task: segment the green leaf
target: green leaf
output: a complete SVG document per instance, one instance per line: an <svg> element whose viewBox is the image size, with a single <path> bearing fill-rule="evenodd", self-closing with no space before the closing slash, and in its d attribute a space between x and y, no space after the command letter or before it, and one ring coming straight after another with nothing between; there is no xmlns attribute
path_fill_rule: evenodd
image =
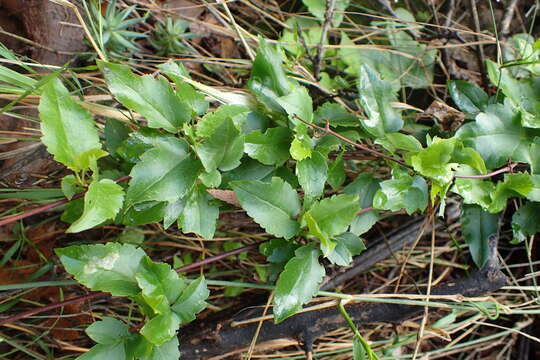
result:
<svg viewBox="0 0 540 360"><path fill-rule="evenodd" d="M462 111L466 113L475 114L485 110L488 105L489 97L483 90L473 83L461 80L452 80L447 82L449 93L456 106Z"/></svg>
<svg viewBox="0 0 540 360"><path fill-rule="evenodd" d="M157 143L154 148L145 152L141 157L141 161L134 166L130 174L131 178L126 197L126 203L128 206L147 201L161 201L174 202L186 194L191 188L195 182L201 169L201 165L193 156L188 153L188 144L183 140L170 138Z"/></svg>
<svg viewBox="0 0 540 360"><path fill-rule="evenodd" d="M172 307L172 309L178 317L183 325L194 320L197 314L206 308L207 304L205 300L208 298L209 294L204 276L201 276L190 283L183 291L181 295Z"/></svg>
<svg viewBox="0 0 540 360"><path fill-rule="evenodd" d="M161 221L164 217L166 213L169 203L165 202L148 201L148 202L139 203L127 208L123 214L122 220L122 224L131 226L140 225L144 225ZM173 222L177 219L175 218Z"/></svg>
<svg viewBox="0 0 540 360"><path fill-rule="evenodd" d="M129 109L139 113L147 119L149 128L162 128L175 134L183 125L191 120L191 109L185 102L181 101L165 78L153 79L150 75L138 76L133 73L128 66L124 65L109 63L98 60L97 63L105 78L109 89L118 100L122 104Z"/></svg>
<svg viewBox="0 0 540 360"><path fill-rule="evenodd" d="M325 126L327 120L331 126L356 126L359 124L359 120L357 116L350 112L345 109L341 104L327 102L322 105L318 107L314 115L315 122Z"/></svg>
<svg viewBox="0 0 540 360"><path fill-rule="evenodd" d="M538 214L540 214L540 203L532 202L528 202L522 206L513 214L512 219L512 228L514 236L513 241L514 243L518 243L524 240L528 236L536 235L535 234L540 231L540 223L538 220Z"/></svg>
<svg viewBox="0 0 540 360"><path fill-rule="evenodd" d="M327 182L334 190L338 190L345 181L346 177L343 158L341 153L333 162L328 170L328 177Z"/></svg>
<svg viewBox="0 0 540 360"><path fill-rule="evenodd" d="M84 245L75 245L64 248L55 249L56 254L58 255L67 272L73 275L77 281L94 291L102 291L109 292L115 296L136 296L140 291L135 278L135 275L138 270L141 260L145 254L143 250L132 245L109 242L106 244Z"/></svg>
<svg viewBox="0 0 540 360"><path fill-rule="evenodd" d="M360 175L351 183L344 188L344 194L354 195L355 194L359 196L360 207L364 209L373 206L373 199L376 193L380 188L380 180L376 178L370 173L365 173ZM368 231L379 219L379 215L377 210L372 210L356 215L351 225L350 231L358 236Z"/></svg>
<svg viewBox="0 0 540 360"><path fill-rule="evenodd" d="M290 131L284 127L268 128L264 134L259 130L254 131L246 135L245 138L244 151L252 158L257 160L263 164L279 166L283 165L289 158L289 149L292 139Z"/></svg>
<svg viewBox="0 0 540 360"><path fill-rule="evenodd" d="M418 210L423 211L427 206L428 201L427 184L423 178L419 176L412 177L407 175L401 177L381 182L381 188L375 195L373 201L373 207L380 209L394 211L405 209L409 215Z"/></svg>
<svg viewBox="0 0 540 360"><path fill-rule="evenodd" d="M178 337L173 337L168 341L159 346L154 346L151 353L147 359L148 360L177 360L180 358L179 343Z"/></svg>
<svg viewBox="0 0 540 360"><path fill-rule="evenodd" d="M208 138L215 134L217 130L225 121L230 119L239 130L242 124L246 121L247 117L251 110L248 107L240 105L222 105L213 112L207 114L197 123L196 134L199 137Z"/></svg>
<svg viewBox="0 0 540 360"><path fill-rule="evenodd" d="M286 265L277 282L274 299L274 318L277 324L301 309L302 305L310 301L313 296L317 293L320 284L325 274L324 268L319 262L320 251L315 249L311 245L307 245L295 250L295 256Z"/></svg>
<svg viewBox="0 0 540 360"><path fill-rule="evenodd" d="M296 173L299 183L304 191L304 201L309 204L309 203L323 195L325 184L328 174L328 168L325 157L319 152L313 151L310 157L297 162L296 167Z"/></svg>
<svg viewBox="0 0 540 360"><path fill-rule="evenodd" d="M384 148L393 153L398 149L403 150L410 152L418 152L422 150L422 146L418 140L413 136L400 133L386 133L384 138L380 138L376 139L375 143L383 146Z"/></svg>
<svg viewBox="0 0 540 360"><path fill-rule="evenodd" d="M521 127L520 115L512 110L508 107L501 104L488 105L485 112L481 113L476 117L476 121L464 125L457 131L456 136L462 140L465 146L472 147L477 151L484 160L487 167L491 169L499 167L503 165L509 160L520 162L530 162L529 147L534 137L540 135L539 130L528 129Z"/></svg>
<svg viewBox="0 0 540 360"><path fill-rule="evenodd" d="M178 219L179 226L186 233L193 232L201 236L206 239L212 239L214 235L216 227L216 221L219 215L219 207L213 204L212 203L213 197L208 194L204 185L198 185L190 194Z"/></svg>
<svg viewBox="0 0 540 360"><path fill-rule="evenodd" d="M313 114L312 99L308 92L306 88L302 86L297 86L289 93L285 95L278 98L277 101L289 116L293 124L298 124L299 120L295 118L295 115L299 117L306 122L311 123L313 119Z"/></svg>
<svg viewBox="0 0 540 360"><path fill-rule="evenodd" d="M115 359L125 359L126 357L125 347L123 343L118 342L118 343L103 345L105 344L99 344L92 347L89 351L78 357L77 356L77 360L90 360Z"/></svg>
<svg viewBox="0 0 540 360"><path fill-rule="evenodd" d="M295 160L300 161L307 158L311 155L311 148L307 147L298 137L295 137L291 143L291 146L289 150L291 157Z"/></svg>
<svg viewBox="0 0 540 360"><path fill-rule="evenodd" d="M218 168L223 171L229 171L239 166L244 150L244 138L236 127L231 119L227 119L219 125L211 136L207 138L201 143L195 145L194 149L201 161L206 171L210 172Z"/></svg>
<svg viewBox="0 0 540 360"><path fill-rule="evenodd" d="M185 285L184 281L180 279L178 275L168 264L153 262L148 256L144 256L140 264L140 269L135 275L138 284L142 291L142 295L146 303L158 314L162 314L168 312L171 304L173 304L180 295Z"/></svg>
<svg viewBox="0 0 540 360"><path fill-rule="evenodd" d="M495 191L491 193L492 201L488 210L493 213L497 213L504 210L508 199L512 197L526 197L533 188L534 184L529 173L513 173L513 174L504 174L504 181L498 182L495 188Z"/></svg>
<svg viewBox="0 0 540 360"><path fill-rule="evenodd" d="M287 77L282 66L283 58L282 53L274 48L261 37L259 39L259 48L257 52L256 57L252 65L252 70L247 87L256 94L257 98L266 105L273 111L281 112L282 108L277 102L277 98L288 94L291 90Z"/></svg>
<svg viewBox="0 0 540 360"><path fill-rule="evenodd" d="M327 257L332 263L341 266L348 266L352 261L354 256L359 254L366 249L365 245L361 238L350 232L346 232L335 237L336 245L334 251L330 253Z"/></svg>
<svg viewBox="0 0 540 360"><path fill-rule="evenodd" d="M304 214L303 219L306 223L309 230L309 234L315 236L320 240L324 255L328 256L334 249L336 243L332 241L333 237L346 231L360 208L358 196L352 195L335 195L331 197L323 199L315 204Z"/></svg>
<svg viewBox="0 0 540 360"><path fill-rule="evenodd" d="M82 216L69 227L65 232L78 232L86 230L100 224L106 220L110 219L114 219L122 207L124 196L124 192L121 186L109 179L103 179L99 181L91 183L84 197L84 210Z"/></svg>
<svg viewBox="0 0 540 360"><path fill-rule="evenodd" d="M361 65L359 73L358 87L360 103L368 118L366 119L361 119L361 123L368 132L374 136L379 137L383 137L385 133L397 132L403 127L403 121L400 115L392 108L391 103L397 101L397 99L390 82L381 79L379 75L367 65Z"/></svg>
<svg viewBox="0 0 540 360"><path fill-rule="evenodd" d="M298 215L300 211L300 203L297 192L286 182L277 177L273 177L271 183L266 183L251 180L230 182L230 184L235 192L242 207L248 214L252 218L268 232L278 237L291 238L298 232L300 226L295 219Z"/></svg>
<svg viewBox="0 0 540 360"><path fill-rule="evenodd" d="M111 155L115 155L116 151L129 136L129 130L127 126L122 122L111 118L106 119L104 131L106 148Z"/></svg>
<svg viewBox="0 0 540 360"><path fill-rule="evenodd" d="M180 324L180 320L178 316L173 311L169 311L158 315L147 321L140 331L141 335L142 335L150 342L155 345L159 346L165 343L175 336L176 332L179 328Z"/></svg>
<svg viewBox="0 0 540 360"><path fill-rule="evenodd" d="M462 208L461 220L463 237L469 246L470 253L474 261L478 268L482 268L488 259L489 253L488 242L489 236L497 233L498 227L498 215L489 213L483 210L479 207L475 205L463 205Z"/></svg>
<svg viewBox="0 0 540 360"><path fill-rule="evenodd" d="M458 194L462 197L465 204L475 204L480 206L486 211L491 203L491 195L494 191L495 187L493 183L482 179L466 178L456 178L453 186L452 191ZM457 173L460 175L478 175L477 171L467 165L461 165Z"/></svg>
<svg viewBox="0 0 540 360"><path fill-rule="evenodd" d="M321 21L325 19L325 15L327 10L327 2L323 0L303 0L304 5L306 5L309 11L316 17ZM350 4L350 0L336 0L335 4L334 11L330 24L336 27L340 25L342 21L344 12Z"/></svg>
<svg viewBox="0 0 540 360"><path fill-rule="evenodd" d="M85 331L90 338L96 342L102 344L112 344L128 337L130 333L127 324L120 321L111 317L104 317L101 321L97 321L88 326Z"/></svg>
<svg viewBox="0 0 540 360"><path fill-rule="evenodd" d="M71 200L73 196L81 191L82 189L78 181L75 177L74 175L67 175L62 178L61 183L61 188L63 193L68 200Z"/></svg>
<svg viewBox="0 0 540 360"><path fill-rule="evenodd" d="M87 170L88 166L88 154L92 153L96 160L106 155L101 149L98 133L91 115L88 111L74 101L60 80L56 78L44 85L39 105L39 114L41 122L42 141L56 161L75 171Z"/></svg>

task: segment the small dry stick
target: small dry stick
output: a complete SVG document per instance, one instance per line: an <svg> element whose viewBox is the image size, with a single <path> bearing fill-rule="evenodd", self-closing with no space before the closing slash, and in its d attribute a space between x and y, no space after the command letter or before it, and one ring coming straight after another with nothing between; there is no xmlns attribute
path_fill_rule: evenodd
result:
<svg viewBox="0 0 540 360"><path fill-rule="evenodd" d="M328 31L332 23L334 11L335 10L336 0L326 0L327 7L321 34L320 42L317 48L314 64L314 77L318 82L320 79L320 72L323 60L324 52L324 42L327 36Z"/></svg>

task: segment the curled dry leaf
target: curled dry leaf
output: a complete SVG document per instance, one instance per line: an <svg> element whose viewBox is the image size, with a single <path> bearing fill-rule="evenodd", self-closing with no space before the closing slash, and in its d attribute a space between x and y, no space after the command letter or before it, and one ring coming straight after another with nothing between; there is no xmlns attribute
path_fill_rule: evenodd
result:
<svg viewBox="0 0 540 360"><path fill-rule="evenodd" d="M207 192L215 198L237 207L241 207L239 202L234 191L230 190L208 189Z"/></svg>

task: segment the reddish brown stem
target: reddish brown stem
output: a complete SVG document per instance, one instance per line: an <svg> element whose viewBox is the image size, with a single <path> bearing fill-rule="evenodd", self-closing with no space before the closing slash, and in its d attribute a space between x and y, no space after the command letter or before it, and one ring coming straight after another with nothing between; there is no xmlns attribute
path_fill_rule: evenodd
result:
<svg viewBox="0 0 540 360"><path fill-rule="evenodd" d="M44 212L48 210L67 203L80 198L84 196L86 192L82 192L73 196L71 199L67 199L67 198L36 208L20 214L10 216L0 219L0 226L3 226L31 216ZM128 176L123 176L114 181L118 182L117 183L125 181L131 178Z"/></svg>
<svg viewBox="0 0 540 360"><path fill-rule="evenodd" d="M516 163L515 163L508 164L510 165L487 174L481 175L455 175L456 178L475 179L480 179L492 177L503 173L512 172L514 168L519 164Z"/></svg>
<svg viewBox="0 0 540 360"><path fill-rule="evenodd" d="M214 256L209 257L205 259L180 267L175 271L179 272L186 272L204 265L218 261L230 256L236 255L244 251L247 251L252 249L256 249L262 242L257 243L243 247L225 252Z"/></svg>

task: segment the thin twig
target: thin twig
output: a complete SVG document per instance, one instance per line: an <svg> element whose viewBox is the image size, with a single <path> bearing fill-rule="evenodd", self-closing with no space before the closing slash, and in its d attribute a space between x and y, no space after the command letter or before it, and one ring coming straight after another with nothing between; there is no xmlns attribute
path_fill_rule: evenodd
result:
<svg viewBox="0 0 540 360"><path fill-rule="evenodd" d="M357 143L337 133L330 129L328 120L325 128L324 128L312 123L308 123L308 122L302 119L297 115L293 113L293 117L298 120L315 129L326 132L326 133L335 137L357 148L377 156L378 157L395 162L406 168L412 169L413 168L400 159L395 158L384 154L376 150L371 149L365 145Z"/></svg>
<svg viewBox="0 0 540 360"><path fill-rule="evenodd" d="M492 177L503 173L512 172L514 169L518 164L519 163L512 163L507 166L503 168L499 169L487 174L481 175L457 175L453 176L456 178L475 179L482 179Z"/></svg>
<svg viewBox="0 0 540 360"><path fill-rule="evenodd" d="M332 24L333 16L336 4L336 0L326 0L326 9L324 21L321 34L320 42L317 48L314 64L313 65L314 77L318 82L320 79L320 72L323 60L324 52L323 46L329 29Z"/></svg>
<svg viewBox="0 0 540 360"><path fill-rule="evenodd" d="M511 0L510 4L506 7L505 13L503 19L501 23L501 30L500 35L501 41L505 41L510 31L510 25L512 20L514 16L515 10L519 1L520 0Z"/></svg>

